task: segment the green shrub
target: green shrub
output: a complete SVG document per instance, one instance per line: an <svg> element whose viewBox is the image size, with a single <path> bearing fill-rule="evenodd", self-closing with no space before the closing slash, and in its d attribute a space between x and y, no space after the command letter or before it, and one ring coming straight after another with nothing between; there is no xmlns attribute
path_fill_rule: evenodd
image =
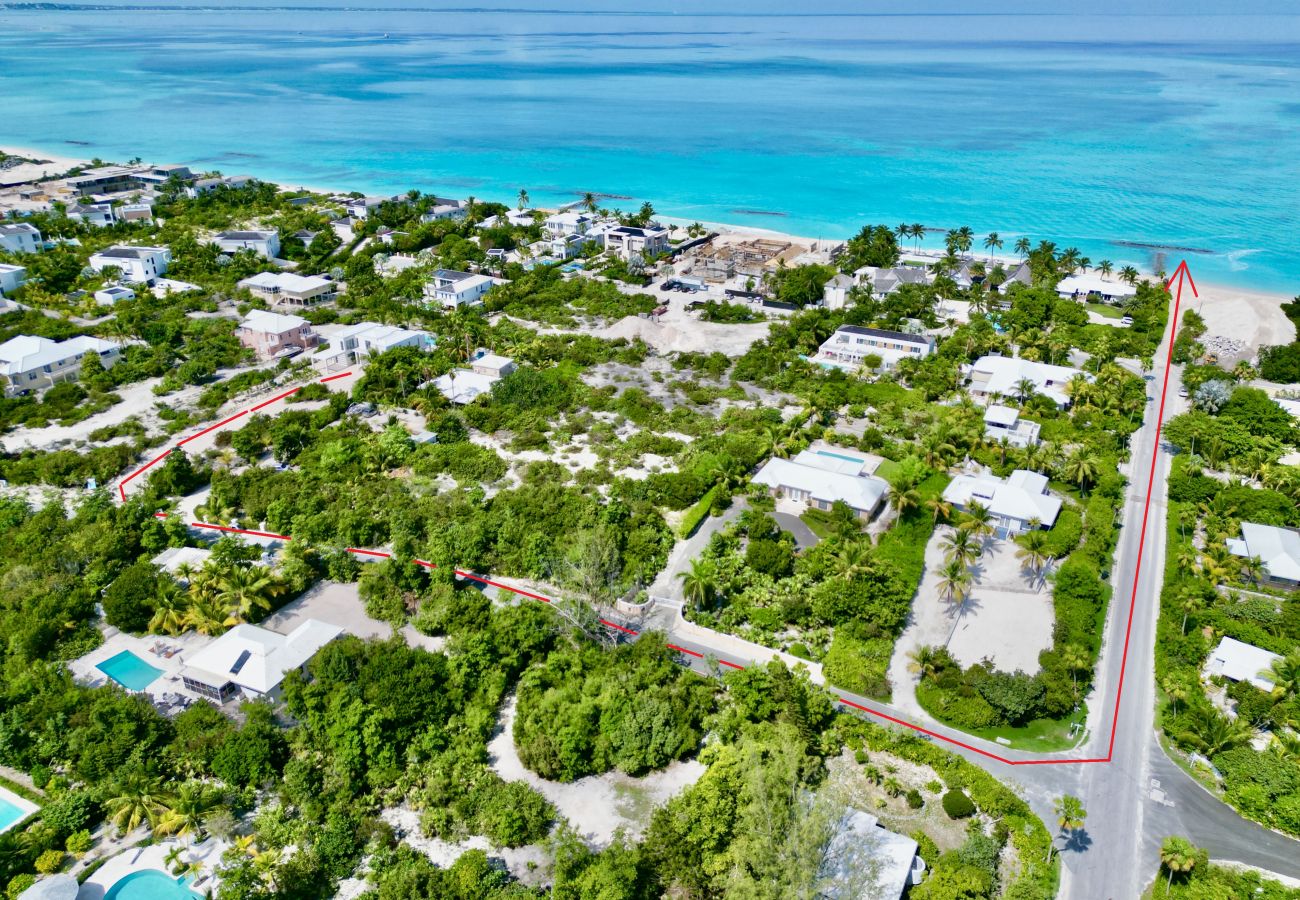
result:
<svg viewBox="0 0 1300 900"><path fill-rule="evenodd" d="M973 815L976 810L975 805L965 793L959 790L950 790L943 795L942 806L946 814L952 819L961 819Z"/></svg>
<svg viewBox="0 0 1300 900"><path fill-rule="evenodd" d="M29 873L25 873L16 876L10 880L6 888L6 894L9 900L16 900L19 896L36 882L36 876Z"/></svg>
<svg viewBox="0 0 1300 900"><path fill-rule="evenodd" d="M65 848L67 852L79 858L87 852L93 844L93 839L89 831L81 830L69 835L65 843Z"/></svg>
<svg viewBox="0 0 1300 900"><path fill-rule="evenodd" d="M906 800L909 807L914 810L920 810L924 805L924 800L920 792L915 789L909 789L906 793Z"/></svg>
<svg viewBox="0 0 1300 900"><path fill-rule="evenodd" d="M34 866L39 874L50 874L58 871L62 866L65 855L63 851L56 849L50 849L40 854L35 861Z"/></svg>

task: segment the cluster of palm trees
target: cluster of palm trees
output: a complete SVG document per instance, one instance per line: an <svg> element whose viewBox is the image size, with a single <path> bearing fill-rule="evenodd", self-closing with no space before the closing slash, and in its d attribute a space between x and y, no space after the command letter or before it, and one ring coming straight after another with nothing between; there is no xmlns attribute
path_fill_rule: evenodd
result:
<svg viewBox="0 0 1300 900"><path fill-rule="evenodd" d="M987 539L995 533L992 516L988 509L978 503L972 503L961 515L958 523L941 539L940 544L944 551L945 562L939 572L938 586L941 596L954 607L959 609L969 597L974 583L974 567L985 552ZM936 518L940 511L936 509Z"/></svg>
<svg viewBox="0 0 1300 900"><path fill-rule="evenodd" d="M185 564L175 570L176 582L174 588L162 591L154 600L155 612L148 626L151 632L176 635L190 627L204 636L223 633L228 627L257 619L271 609L275 599L283 595L290 587L275 573L266 567L255 565L216 565L210 562L202 567Z"/></svg>

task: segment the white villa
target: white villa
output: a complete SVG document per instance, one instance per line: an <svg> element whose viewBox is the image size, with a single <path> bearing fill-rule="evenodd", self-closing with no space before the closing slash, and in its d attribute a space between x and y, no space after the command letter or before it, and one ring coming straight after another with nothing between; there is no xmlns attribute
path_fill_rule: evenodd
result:
<svg viewBox="0 0 1300 900"><path fill-rule="evenodd" d="M1121 282L1108 280L1095 273L1079 273L1067 277L1058 282L1056 289L1059 296L1083 301L1094 298L1111 303L1119 302L1134 297L1137 291L1136 286Z"/></svg>
<svg viewBox="0 0 1300 900"><path fill-rule="evenodd" d="M954 477L943 492L943 499L958 510L965 511L973 504L978 503L989 511L998 537L1013 536L1030 529L1030 523L1036 520L1041 528L1051 528L1058 515L1063 501L1049 493L1047 476L1031 471L1017 469L1004 480L987 473L974 475L960 474Z"/></svg>
<svg viewBox="0 0 1300 900"><path fill-rule="evenodd" d="M26 281L26 267L8 264L0 264L0 295L14 292Z"/></svg>
<svg viewBox="0 0 1300 900"><path fill-rule="evenodd" d="M1262 562L1269 581L1276 585L1291 588L1300 587L1300 533L1290 529L1247 522L1241 522L1241 538L1228 539L1226 543L1230 553L1246 559L1258 557Z"/></svg>
<svg viewBox="0 0 1300 900"><path fill-rule="evenodd" d="M248 624L239 624L189 657L180 675L185 688L220 705L237 698L279 700L279 686L290 671L302 668L320 649L344 633L340 627L309 618L286 635Z"/></svg>
<svg viewBox="0 0 1300 900"><path fill-rule="evenodd" d="M770 458L753 477L753 483L767 486L771 494L806 503L810 507L829 511L837 500L846 503L860 519L870 519L878 512L889 489L888 483L872 474L879 464L879 459L819 442L802 451L792 459Z"/></svg>
<svg viewBox="0 0 1300 900"><path fill-rule="evenodd" d="M273 305L301 308L307 308L332 301L337 296L337 284L331 280L320 276L305 276L284 272L263 272L240 281L237 286L248 290L253 296L258 297Z"/></svg>
<svg viewBox="0 0 1300 900"><path fill-rule="evenodd" d="M128 282L150 284L157 278L165 274L171 258L170 250L162 247L129 246L115 245L90 256L89 265L97 272L102 272L107 268L117 268L121 273L121 279Z"/></svg>
<svg viewBox="0 0 1300 900"><path fill-rule="evenodd" d="M122 301L133 299L137 296L134 291L129 288L119 285L111 285L94 292L93 296L98 305L109 306Z"/></svg>
<svg viewBox="0 0 1300 900"><path fill-rule="evenodd" d="M152 558L151 562L162 570L174 576L186 566L196 569L202 568L207 562L211 556L211 551L205 548L184 546L167 548Z"/></svg>
<svg viewBox="0 0 1300 900"><path fill-rule="evenodd" d="M836 274L824 284L822 305L827 309L834 310L843 309L847 304L849 292L855 287L855 282L851 276L843 274Z"/></svg>
<svg viewBox="0 0 1300 900"><path fill-rule="evenodd" d="M219 232L210 241L225 253L235 253L245 250L250 250L267 259L274 259L279 255L281 246L278 231L272 230L235 230Z"/></svg>
<svg viewBox="0 0 1300 900"><path fill-rule="evenodd" d="M75 204L67 208L65 214L68 219L79 222L87 226L101 228L116 224L117 218L110 202Z"/></svg>
<svg viewBox="0 0 1300 900"><path fill-rule="evenodd" d="M38 252L43 246L42 236L38 229L27 223L5 223L0 225L0 251L4 251L17 254Z"/></svg>
<svg viewBox="0 0 1300 900"><path fill-rule="evenodd" d="M421 222L428 223L445 219L458 220L466 218L469 212L467 202L435 197L433 206L421 215Z"/></svg>
<svg viewBox="0 0 1300 900"><path fill-rule="evenodd" d="M516 366L511 359L491 353L480 348L469 362L470 368L455 369L433 381L434 385L450 402L460 405L468 404L482 394L490 392L495 383L515 370Z"/></svg>
<svg viewBox="0 0 1300 900"><path fill-rule="evenodd" d="M995 444L1005 439L1008 445L1021 448L1038 444L1041 425L1037 423L1021 418L1017 408L991 404L986 409L984 414L985 436Z"/></svg>
<svg viewBox="0 0 1300 900"><path fill-rule="evenodd" d="M1221 676L1233 681L1248 681L1262 691L1273 691L1274 683L1268 674L1274 661L1281 659L1280 655L1226 636L1225 635L1207 660L1205 670L1207 676Z"/></svg>
<svg viewBox="0 0 1300 900"><path fill-rule="evenodd" d="M81 336L58 342L41 337L22 335L0 344L0 374L6 379L5 392L9 397L33 390L43 390L58 383L79 378L82 361L87 354L94 353L98 355L104 368L110 368L120 360L120 346L114 343L89 336Z"/></svg>
<svg viewBox="0 0 1300 900"><path fill-rule="evenodd" d="M973 397L991 402L996 398L1015 398L1019 396L1021 382L1026 380L1033 385L1035 394L1041 394L1049 398L1060 408L1066 408L1070 402L1064 387L1072 378L1081 375L1091 382L1092 377L1070 367L1053 365L1012 357L986 355L977 360L970 368L968 390Z"/></svg>
<svg viewBox="0 0 1300 900"><path fill-rule="evenodd" d="M601 231L604 249L608 252L613 252L626 260L635 254L647 257L662 254L668 250L668 230L660 225L651 225L644 228L620 225L615 225Z"/></svg>
<svg viewBox="0 0 1300 900"><path fill-rule="evenodd" d="M371 322L361 322L344 328L330 336L328 346L317 354L315 362L326 369L338 368L401 347L410 347L424 351L432 350L436 343L435 338L427 332L420 330L412 330Z"/></svg>
<svg viewBox="0 0 1300 900"><path fill-rule="evenodd" d="M828 367L856 370L867 356L878 356L881 360L881 369L888 370L903 358L924 358L934 352L935 342L934 337L852 325L842 326L821 345L813 361Z"/></svg>
<svg viewBox="0 0 1300 900"><path fill-rule="evenodd" d="M596 223L595 217L587 213L572 211L567 211L550 215L544 221L543 225L546 232L552 236L583 235Z"/></svg>
<svg viewBox="0 0 1300 900"><path fill-rule="evenodd" d="M450 309L482 303L482 297L498 283L496 279L486 275L465 273L451 270L439 269L433 275L432 280L425 285L425 298Z"/></svg>

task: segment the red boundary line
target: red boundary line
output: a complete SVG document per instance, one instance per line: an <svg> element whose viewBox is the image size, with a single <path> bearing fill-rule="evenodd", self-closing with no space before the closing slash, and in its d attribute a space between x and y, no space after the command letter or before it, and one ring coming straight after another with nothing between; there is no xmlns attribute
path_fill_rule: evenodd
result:
<svg viewBox="0 0 1300 900"><path fill-rule="evenodd" d="M1144 504L1136 563L1108 750L1105 758L1012 760L838 695L834 698L842 705L869 714L1007 765L1098 764L1112 761L1132 627L1143 560L1146 534L1172 360L1173 340L1176 336L1181 300L1182 276L1186 275L1194 296L1199 296L1184 261L1166 284L1167 290L1176 277L1179 281L1170 319L1171 335L1170 346L1165 363L1146 498ZM554 602L550 598L469 572L456 569L456 575L548 604ZM286 540L292 539L285 535L193 522L193 527ZM186 439L182 444L231 422L248 412L254 411L301 390L298 386L249 410L237 414ZM118 486L125 501L125 484L168 455L171 448L125 478ZM346 553L390 560L392 553L348 546ZM697 659L705 659L705 654L668 642L667 648ZM639 632L606 619L599 619L600 624L635 637ZM719 658L719 665L742 671L745 666ZM431 569L438 565L415 558L412 563ZM322 383L352 374L347 372L321 379ZM167 513L155 512L157 518L167 518Z"/></svg>

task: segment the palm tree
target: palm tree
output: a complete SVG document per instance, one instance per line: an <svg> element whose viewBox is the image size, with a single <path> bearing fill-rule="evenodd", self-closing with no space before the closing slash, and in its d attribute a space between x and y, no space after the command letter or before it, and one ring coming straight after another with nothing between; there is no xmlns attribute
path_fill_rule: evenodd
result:
<svg viewBox="0 0 1300 900"><path fill-rule="evenodd" d="M969 595L972 578L971 573L960 560L954 559L948 561L940 571L939 589L946 599L955 605L961 605Z"/></svg>
<svg viewBox="0 0 1300 900"><path fill-rule="evenodd" d="M1183 684L1171 678L1166 678L1162 683L1161 687L1165 694L1170 699L1172 710L1172 715L1176 717L1178 713L1178 703L1188 698L1188 690Z"/></svg>
<svg viewBox="0 0 1300 900"><path fill-rule="evenodd" d="M1083 827L1087 814L1081 800L1077 797L1068 794L1062 796L1055 801L1054 808L1058 824L1058 833L1073 832Z"/></svg>
<svg viewBox="0 0 1300 900"><path fill-rule="evenodd" d="M1028 531L1016 539L1020 547L1016 552L1017 559L1021 560L1022 568L1028 570L1032 575L1037 576L1041 574L1047 560L1046 548L1048 540L1047 536L1043 531L1035 529Z"/></svg>
<svg viewBox="0 0 1300 900"><path fill-rule="evenodd" d="M952 514L952 504L944 500L940 495L925 501L924 506L932 512L934 525L937 527L938 523L941 518L946 521Z"/></svg>
<svg viewBox="0 0 1300 900"><path fill-rule="evenodd" d="M919 241L925 237L927 229L922 223L914 223L911 227L911 231L914 242L914 251L919 247Z"/></svg>
<svg viewBox="0 0 1300 900"><path fill-rule="evenodd" d="M1015 390L1018 401L1023 405L1037 393L1037 385L1031 378L1022 378L1016 383Z"/></svg>
<svg viewBox="0 0 1300 900"><path fill-rule="evenodd" d="M530 202L528 193L526 189L520 189L517 199L518 203L518 209L522 210L529 207L529 202Z"/></svg>
<svg viewBox="0 0 1300 900"><path fill-rule="evenodd" d="M1003 248L1004 242L1000 237L997 232L990 232L983 241L983 245L988 253L992 261L993 251Z"/></svg>
<svg viewBox="0 0 1300 900"><path fill-rule="evenodd" d="M188 627L194 628L200 634L211 636L222 633L227 626L228 616L226 611L215 598L207 594L201 594L193 597L190 605L184 616L184 624Z"/></svg>
<svg viewBox="0 0 1300 900"><path fill-rule="evenodd" d="M1108 259L1101 259L1095 268L1106 278L1109 278L1114 268L1113 263Z"/></svg>
<svg viewBox="0 0 1300 900"><path fill-rule="evenodd" d="M992 515L987 507L977 502L972 502L965 511L963 521L960 527L979 537L989 537L996 531Z"/></svg>
<svg viewBox="0 0 1300 900"><path fill-rule="evenodd" d="M108 819L116 826L121 834L129 833L146 821L152 829L167 810L160 779L141 772L132 772L114 785L113 795L103 803L109 814Z"/></svg>
<svg viewBox="0 0 1300 900"><path fill-rule="evenodd" d="M1130 265L1126 265L1120 270L1119 274L1120 280L1130 285L1135 285L1139 277L1138 269Z"/></svg>
<svg viewBox="0 0 1300 900"><path fill-rule="evenodd" d="M1274 682L1274 693L1279 696L1288 697L1300 693L1300 649L1293 649L1290 653L1273 661L1270 669L1260 674Z"/></svg>
<svg viewBox="0 0 1300 900"><path fill-rule="evenodd" d="M1179 596L1179 605L1183 612L1181 632L1184 636L1186 633L1186 623L1189 616L1197 611L1204 605L1200 592L1193 588L1188 588Z"/></svg>
<svg viewBox="0 0 1300 900"><path fill-rule="evenodd" d="M919 506L922 501L922 497L919 491L912 487L898 485L891 487L890 496L892 502L900 517Z"/></svg>
<svg viewBox="0 0 1300 900"><path fill-rule="evenodd" d="M185 617L188 603L182 594L174 590L168 590L161 593L154 601L155 611L148 624L148 631L156 633L164 633L172 636L178 634L185 628Z"/></svg>
<svg viewBox="0 0 1300 900"><path fill-rule="evenodd" d="M851 540L842 542L836 549L834 556L840 577L850 580L868 569L872 561L870 545L866 540Z"/></svg>
<svg viewBox="0 0 1300 900"><path fill-rule="evenodd" d="M700 559L695 559L691 561L689 570L678 573L677 577L682 581L683 591L686 599L700 609L711 606L717 591L717 580L712 564Z"/></svg>
<svg viewBox="0 0 1300 900"><path fill-rule="evenodd" d="M1188 731L1181 735L1182 739L1193 746L1206 757L1213 757L1219 753L1245 744L1251 738L1251 729L1245 722L1229 719L1215 709L1207 707L1196 709Z"/></svg>
<svg viewBox="0 0 1300 900"><path fill-rule="evenodd" d="M187 850L183 846L177 845L167 852L164 857L164 866L174 875L178 875L183 864L181 858Z"/></svg>
<svg viewBox="0 0 1300 900"><path fill-rule="evenodd" d="M1242 577L1249 581L1258 587L1260 580L1266 569L1264 562L1259 556L1251 556L1242 560L1241 567Z"/></svg>
<svg viewBox="0 0 1300 900"><path fill-rule="evenodd" d="M936 647L923 645L908 653L908 670L920 675L922 679L932 678L938 674L942 667L941 663L942 657L940 649Z"/></svg>
<svg viewBox="0 0 1300 900"><path fill-rule="evenodd" d="M590 213L594 213L598 206L598 202L594 193L590 192L586 192L583 196L582 203L583 207Z"/></svg>
<svg viewBox="0 0 1300 900"><path fill-rule="evenodd" d="M1089 670L1091 662L1089 656L1082 646L1075 644L1067 644L1063 649L1061 655L1062 664L1072 675L1072 692L1077 703L1078 699L1077 674Z"/></svg>
<svg viewBox="0 0 1300 900"><path fill-rule="evenodd" d="M270 570L260 566L236 566L217 579L217 598L230 613L245 622L258 611L269 611L272 598L282 591L282 585Z"/></svg>
<svg viewBox="0 0 1300 900"><path fill-rule="evenodd" d="M212 787L200 781L190 781L182 784L169 805L158 819L154 829L160 834L188 837L202 832L204 817L220 803L220 797Z"/></svg>
<svg viewBox="0 0 1300 900"><path fill-rule="evenodd" d="M958 453L957 448L943 431L933 430L925 435L920 446L922 458L929 468L942 470L947 468L947 461Z"/></svg>
<svg viewBox="0 0 1300 900"><path fill-rule="evenodd" d="M1066 478L1078 485L1086 497L1086 486L1096 480L1099 474L1099 467L1096 459L1082 448L1076 448L1063 463L1062 471Z"/></svg>
<svg viewBox="0 0 1300 900"><path fill-rule="evenodd" d="M1014 251L1023 258L1027 258L1030 252L1031 246L1031 240L1026 236L1017 239L1014 245Z"/></svg>
<svg viewBox="0 0 1300 900"><path fill-rule="evenodd" d="M1189 873L1194 869L1197 860L1198 850L1188 839L1180 836L1169 836L1163 841L1160 852L1161 865L1167 870L1168 874L1166 891L1167 895L1171 889L1172 879L1175 873L1182 875Z"/></svg>
<svg viewBox="0 0 1300 900"><path fill-rule="evenodd" d="M946 561L959 563L964 567L971 565L982 555L982 550L977 539L966 529L958 528L952 530L941 539L940 546L944 551Z"/></svg>

